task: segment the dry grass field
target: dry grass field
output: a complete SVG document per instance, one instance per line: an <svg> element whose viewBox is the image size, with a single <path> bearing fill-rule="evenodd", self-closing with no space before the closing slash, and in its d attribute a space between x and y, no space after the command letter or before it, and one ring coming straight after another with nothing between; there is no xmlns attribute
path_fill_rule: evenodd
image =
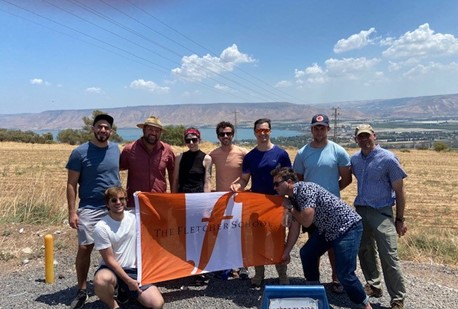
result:
<svg viewBox="0 0 458 309"><path fill-rule="evenodd" d="M75 233L64 223L67 215L65 192L66 180L67 175L65 165L69 155L74 146L66 145L39 145L5 142L0 144L0 263L17 263L19 259L38 257L42 255L42 236L47 233L55 233L55 250L74 249L76 245ZM438 263L458 266L457 256L458 252L458 152L438 152L427 150L411 150L409 151L395 151L408 174L406 181L407 201L406 217L409 230L407 235L401 239L400 246L401 259ZM352 204L356 190L356 180L343 191L343 199ZM207 152L216 145L207 143L202 145L202 149ZM287 149L293 161L296 149ZM176 147L176 153L183 151L183 147ZM26 252L25 247L30 247L34 253ZM351 155L357 149L349 149ZM125 174L121 173L124 180Z"/></svg>

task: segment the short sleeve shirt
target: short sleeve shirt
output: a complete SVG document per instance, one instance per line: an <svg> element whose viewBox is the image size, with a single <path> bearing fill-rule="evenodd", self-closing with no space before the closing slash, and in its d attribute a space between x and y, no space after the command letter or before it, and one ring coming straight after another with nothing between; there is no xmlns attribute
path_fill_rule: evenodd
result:
<svg viewBox="0 0 458 309"><path fill-rule="evenodd" d="M86 142L73 150L67 163L66 168L80 173L78 193L80 199L79 208L87 207L88 208L104 208L105 204L104 193L107 188L121 185L119 174L119 162L120 152L118 144L110 142L107 147L99 148L91 142Z"/></svg>
<svg viewBox="0 0 458 309"><path fill-rule="evenodd" d="M273 195L277 194L273 187L273 178L271 174L271 171L278 167L291 167L291 162L288 153L283 149L275 145L270 150L266 151L260 151L256 148L252 149L245 157L243 161L242 169L245 174L249 173L251 176L251 183L252 181L251 191L254 192Z"/></svg>
<svg viewBox="0 0 458 309"><path fill-rule="evenodd" d="M304 176L304 181L309 182L313 182L318 184L340 198L340 190L339 186L340 172L339 168L350 166L350 157L344 148L337 144L329 140L328 143L325 147L319 148L315 148L308 144L301 148L296 155L293 166L295 172Z"/></svg>
<svg viewBox="0 0 458 309"><path fill-rule="evenodd" d="M315 212L313 223L317 228L320 235L324 235L324 238L329 242L335 240L346 232L356 223L361 220L361 218L352 207L351 207L342 200L320 186L311 182L299 182L294 185L292 200L294 206L300 211L307 208L313 208Z"/></svg>
<svg viewBox="0 0 458 309"><path fill-rule="evenodd" d="M96 250L102 250L111 247L116 261L124 268L136 268L136 219L134 214L127 211L124 212L124 217L120 222L113 219L108 215L104 217L95 225L94 232L94 246ZM103 259L99 263L104 264Z"/></svg>
<svg viewBox="0 0 458 309"><path fill-rule="evenodd" d="M352 171L357 180L357 195L354 204L360 206L369 206L375 208L381 208L395 205L395 194L391 184L396 181L404 178L408 176L402 168L398 159L391 151L384 149L378 145L366 156L360 151L354 154L351 159Z"/></svg>

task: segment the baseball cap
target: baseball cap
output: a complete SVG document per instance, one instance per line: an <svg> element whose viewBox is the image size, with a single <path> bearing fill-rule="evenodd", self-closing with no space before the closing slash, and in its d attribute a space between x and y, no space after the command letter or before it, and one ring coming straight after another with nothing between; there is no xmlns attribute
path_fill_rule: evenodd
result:
<svg viewBox="0 0 458 309"><path fill-rule="evenodd" d="M329 126L329 119L327 115L322 114L318 114L314 116L313 117L311 122L311 126L321 125L330 127Z"/></svg>
<svg viewBox="0 0 458 309"><path fill-rule="evenodd" d="M355 136L357 136L362 133L374 134L374 131L371 125L367 124L362 124L357 126L355 132Z"/></svg>
<svg viewBox="0 0 458 309"><path fill-rule="evenodd" d="M93 126L95 126L95 125L98 121L103 120L107 121L112 127L114 120L110 115L106 114L100 114L96 116L95 117L93 121Z"/></svg>

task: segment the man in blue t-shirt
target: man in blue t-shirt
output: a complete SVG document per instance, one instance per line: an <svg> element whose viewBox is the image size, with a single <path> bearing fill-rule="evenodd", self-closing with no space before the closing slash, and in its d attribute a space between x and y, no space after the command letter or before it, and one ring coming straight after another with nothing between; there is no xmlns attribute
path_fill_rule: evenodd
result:
<svg viewBox="0 0 458 309"><path fill-rule="evenodd" d="M100 114L94 118L92 130L94 135L91 141L84 143L73 150L66 166L68 171L67 192L68 214L69 225L78 231L78 249L75 263L77 276L78 288L77 295L70 305L71 309L82 308L87 298L87 277L90 265L90 256L94 246L93 231L95 225L106 213L104 193L107 188L121 185L119 174L119 161L120 153L118 145L108 141L112 132L113 118L106 114ZM77 195L80 200L78 210L76 210L76 201Z"/></svg>
<svg viewBox="0 0 458 309"><path fill-rule="evenodd" d="M231 185L231 190L235 192L243 190L247 185L251 177L251 192L275 195L276 193L272 185L273 178L270 172L278 167L291 167L291 162L288 153L283 149L278 146L273 144L270 139L271 129L271 123L270 119L263 118L257 120L254 124L254 131L257 142L257 146L245 155L242 165L242 174L239 180L235 182ZM251 280L251 284L256 287L260 287L264 279L265 268L262 264L261 266L255 266L255 275ZM279 277L280 284L289 284L289 279L287 275L287 266L282 264L277 264L276 267Z"/></svg>

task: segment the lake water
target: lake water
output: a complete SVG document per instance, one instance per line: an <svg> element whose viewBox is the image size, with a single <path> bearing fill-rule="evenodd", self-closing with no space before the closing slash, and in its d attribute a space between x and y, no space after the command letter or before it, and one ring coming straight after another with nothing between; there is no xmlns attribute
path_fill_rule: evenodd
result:
<svg viewBox="0 0 458 309"><path fill-rule="evenodd" d="M138 128L118 128L117 131L120 136L126 141L132 141L138 139L142 134L142 130ZM236 140L255 140L254 134L252 128L240 128L236 130ZM215 130L214 128L199 128L201 135L202 140L212 142L218 142ZM290 137L294 136L303 135L303 133L298 131L287 130L277 129L278 130L273 129L271 136L274 137ZM35 130L36 133L41 134L51 132L55 139L59 131L60 130Z"/></svg>
<svg viewBox="0 0 458 309"><path fill-rule="evenodd" d="M118 134L126 141L135 140L139 138L142 134L142 130L137 128L125 128L117 130ZM216 134L215 128L198 128L201 133L201 139L204 141L214 142L218 142ZM253 129L251 128L240 128L236 130L236 140L255 140ZM272 130L272 137L288 137L300 135L304 135L302 132L287 130Z"/></svg>

